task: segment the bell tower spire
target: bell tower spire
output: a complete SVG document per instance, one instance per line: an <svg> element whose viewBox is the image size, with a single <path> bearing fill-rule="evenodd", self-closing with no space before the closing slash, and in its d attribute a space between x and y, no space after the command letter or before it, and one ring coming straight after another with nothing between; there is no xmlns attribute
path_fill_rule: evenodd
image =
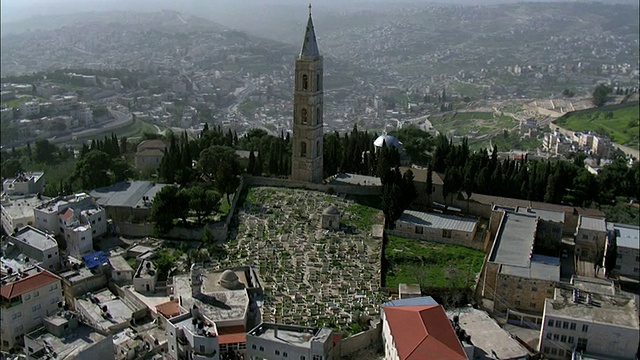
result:
<svg viewBox="0 0 640 360"><path fill-rule="evenodd" d="M308 19L301 51L295 61L295 75L292 134L292 180L319 183L323 180L323 57L319 54L311 13L311 5L310 3Z"/></svg>

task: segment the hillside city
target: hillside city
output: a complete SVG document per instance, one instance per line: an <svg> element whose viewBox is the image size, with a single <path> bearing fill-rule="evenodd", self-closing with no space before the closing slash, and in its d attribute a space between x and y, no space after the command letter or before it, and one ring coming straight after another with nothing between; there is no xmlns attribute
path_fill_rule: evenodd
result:
<svg viewBox="0 0 640 360"><path fill-rule="evenodd" d="M0 359L208 360L245 359L637 359L640 354L640 145L638 24L637 5L586 3L522 3L499 5L404 4L387 9L367 6L351 11L309 8L307 15L295 20L285 9L251 28L240 22L237 29L193 14L169 10L141 13L120 11L81 13L3 24L1 97L2 233L0 260Z"/></svg>

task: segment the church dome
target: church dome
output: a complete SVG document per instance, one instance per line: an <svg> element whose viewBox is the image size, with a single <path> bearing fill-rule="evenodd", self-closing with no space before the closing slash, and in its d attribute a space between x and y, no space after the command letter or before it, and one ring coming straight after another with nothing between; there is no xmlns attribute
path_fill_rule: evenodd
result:
<svg viewBox="0 0 640 360"><path fill-rule="evenodd" d="M331 205L324 210L322 214L325 215L338 215L340 214L338 210L335 206Z"/></svg>
<svg viewBox="0 0 640 360"><path fill-rule="evenodd" d="M241 285L239 281L238 277L233 271L229 270L225 270L220 277L220 285L228 289L233 289L237 288Z"/></svg>
<svg viewBox="0 0 640 360"><path fill-rule="evenodd" d="M402 148L401 147L401 144L397 138L393 136L386 134L381 134L374 142L374 146L380 148L382 147L384 142L387 146L394 146L398 149Z"/></svg>

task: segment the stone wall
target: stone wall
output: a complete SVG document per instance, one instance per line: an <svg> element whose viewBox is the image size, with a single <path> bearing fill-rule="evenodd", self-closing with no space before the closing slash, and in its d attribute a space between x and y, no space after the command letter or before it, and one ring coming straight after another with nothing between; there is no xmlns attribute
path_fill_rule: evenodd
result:
<svg viewBox="0 0 640 360"><path fill-rule="evenodd" d="M378 322L375 326L370 329L341 340L334 349L333 358L343 358L356 353L361 350L368 349L379 349L382 345L381 331L382 329L382 323Z"/></svg>
<svg viewBox="0 0 640 360"><path fill-rule="evenodd" d="M386 229L387 234L400 237L412 239L446 244L463 246L469 248L482 251L484 247L484 239L480 239L480 241L475 240L468 240L453 238L446 238L439 236L433 236L430 234L418 234L396 230L392 230Z"/></svg>
<svg viewBox="0 0 640 360"><path fill-rule="evenodd" d="M261 177L253 176L245 176L244 179L246 185L253 186L266 186L281 187L293 189L303 189L321 191L326 192L333 191L336 193L341 193L353 195L380 195L382 192L382 186L341 185L318 184L298 181L294 181L287 179Z"/></svg>

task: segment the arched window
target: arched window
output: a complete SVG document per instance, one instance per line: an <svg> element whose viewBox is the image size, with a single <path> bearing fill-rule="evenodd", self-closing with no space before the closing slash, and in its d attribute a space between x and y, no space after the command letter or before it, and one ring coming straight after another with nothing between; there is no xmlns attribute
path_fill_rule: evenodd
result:
<svg viewBox="0 0 640 360"><path fill-rule="evenodd" d="M320 124L322 121L321 112L321 108L319 107L317 107L316 111L316 115L315 124Z"/></svg>
<svg viewBox="0 0 640 360"><path fill-rule="evenodd" d="M309 84L309 80L307 75L306 74L302 76L302 84L303 90L308 90Z"/></svg>
<svg viewBox="0 0 640 360"><path fill-rule="evenodd" d="M317 140L316 145L316 152L315 156L318 157L322 154L322 151L320 145L321 147L321 143L320 140Z"/></svg>
<svg viewBox="0 0 640 360"><path fill-rule="evenodd" d="M308 114L307 110L304 107L301 111L301 120L302 124L307 124Z"/></svg>
<svg viewBox="0 0 640 360"><path fill-rule="evenodd" d="M321 86L320 82L321 78L320 79L320 74L317 74L316 79L316 91L320 91L321 90Z"/></svg>
<svg viewBox="0 0 640 360"><path fill-rule="evenodd" d="M305 142L301 142L300 147L300 156L302 157L306 157L307 151L307 147Z"/></svg>

